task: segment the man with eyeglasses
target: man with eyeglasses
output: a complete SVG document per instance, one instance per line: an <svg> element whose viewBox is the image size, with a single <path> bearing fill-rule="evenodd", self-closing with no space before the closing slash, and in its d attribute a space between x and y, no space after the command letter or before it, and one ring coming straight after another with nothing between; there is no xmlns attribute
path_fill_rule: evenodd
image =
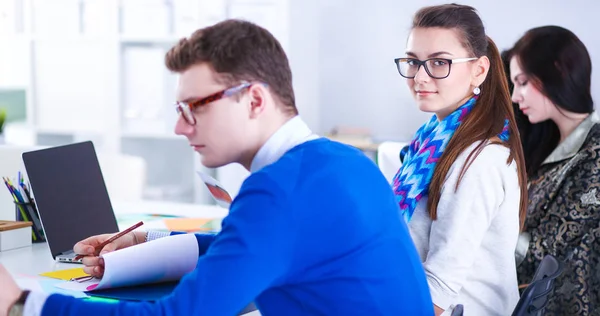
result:
<svg viewBox="0 0 600 316"><path fill-rule="evenodd" d="M28 315L234 315L250 302L255 302L262 315L433 315L432 304L422 265L389 185L374 163L356 149L316 136L297 114L292 86L292 77L287 58L280 44L268 31L249 22L230 20L197 31L171 49L166 56L166 67L179 75L176 108L180 115L175 128L176 134L185 136L193 149L199 153L205 166L213 168L238 162L251 172L231 205L229 215L224 219L221 232L215 235L196 234L200 256L195 270L183 278L172 294L154 303L148 302L108 304L92 303L62 295L21 292L4 269L0 267L0 313L24 311ZM88 238L75 246L75 251L86 256L83 260L86 272L101 278L103 270L102 260L92 249L111 235L102 235ZM157 232L140 232L115 240L102 251L112 251L166 236Z"/></svg>

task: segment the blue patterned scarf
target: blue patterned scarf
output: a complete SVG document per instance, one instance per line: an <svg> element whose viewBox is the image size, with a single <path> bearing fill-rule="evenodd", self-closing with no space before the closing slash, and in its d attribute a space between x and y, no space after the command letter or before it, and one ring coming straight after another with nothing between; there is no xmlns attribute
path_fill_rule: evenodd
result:
<svg viewBox="0 0 600 316"><path fill-rule="evenodd" d="M410 144L402 165L393 180L392 186L402 214L407 223L410 221L417 204L421 198L428 195L429 186L437 163L454 133L470 112L475 104L477 99L476 95L470 99L465 103L441 121L437 121L437 116L434 115L429 121L419 128ZM503 141L508 140L508 119L499 137Z"/></svg>

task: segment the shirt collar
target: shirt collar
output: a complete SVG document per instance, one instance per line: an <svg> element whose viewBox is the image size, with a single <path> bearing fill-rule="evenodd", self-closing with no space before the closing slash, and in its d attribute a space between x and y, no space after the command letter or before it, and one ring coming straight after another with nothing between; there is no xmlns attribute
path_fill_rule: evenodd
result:
<svg viewBox="0 0 600 316"><path fill-rule="evenodd" d="M560 143L544 161L542 164L547 164L567 159L575 156L583 144L589 132L594 125L600 121L600 116L596 112L592 112L589 116L578 125L567 137L564 141Z"/></svg>
<svg viewBox="0 0 600 316"><path fill-rule="evenodd" d="M250 172L255 172L268 165L273 163L279 159L288 151L298 145L310 140L318 138L318 136L312 132L303 120L298 116L296 116L289 120L276 131L259 150L253 159L250 168Z"/></svg>

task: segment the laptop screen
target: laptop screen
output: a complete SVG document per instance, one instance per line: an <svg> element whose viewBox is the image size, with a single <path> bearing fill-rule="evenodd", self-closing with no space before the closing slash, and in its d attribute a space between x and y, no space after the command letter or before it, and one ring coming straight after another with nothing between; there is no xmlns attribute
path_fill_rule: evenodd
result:
<svg viewBox="0 0 600 316"><path fill-rule="evenodd" d="M118 227L92 141L88 141L23 153L23 161L26 169L47 241L53 257L72 249L75 243L93 235L118 232Z"/></svg>

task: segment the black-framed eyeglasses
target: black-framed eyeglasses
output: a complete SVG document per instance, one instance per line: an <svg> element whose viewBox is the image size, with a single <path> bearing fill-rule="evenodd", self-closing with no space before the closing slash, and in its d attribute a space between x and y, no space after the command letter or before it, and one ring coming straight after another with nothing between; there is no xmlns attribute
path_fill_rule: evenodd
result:
<svg viewBox="0 0 600 316"><path fill-rule="evenodd" d="M422 61L415 58L398 58L394 59L398 71L402 77L413 80L422 65L425 69L426 73L433 79L443 79L449 76L452 64L472 61L478 59L474 57L469 58L459 58L455 59L435 58L430 58Z"/></svg>

